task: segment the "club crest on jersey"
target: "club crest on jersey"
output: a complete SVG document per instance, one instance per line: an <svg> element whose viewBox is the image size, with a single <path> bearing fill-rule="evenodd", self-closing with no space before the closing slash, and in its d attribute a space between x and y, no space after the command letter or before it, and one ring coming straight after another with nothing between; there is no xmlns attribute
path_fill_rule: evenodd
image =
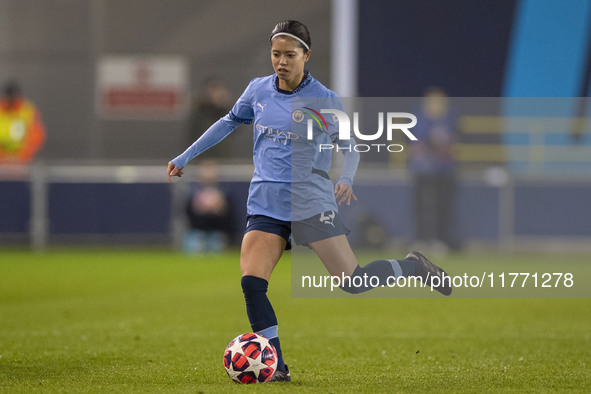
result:
<svg viewBox="0 0 591 394"><path fill-rule="evenodd" d="M334 221L335 215L336 217L335 211L328 211L326 212L322 212L320 216L319 221L325 224L330 225L334 227Z"/></svg>
<svg viewBox="0 0 591 394"><path fill-rule="evenodd" d="M303 111L298 109L292 112L292 120L297 123L301 123L304 119L305 116Z"/></svg>

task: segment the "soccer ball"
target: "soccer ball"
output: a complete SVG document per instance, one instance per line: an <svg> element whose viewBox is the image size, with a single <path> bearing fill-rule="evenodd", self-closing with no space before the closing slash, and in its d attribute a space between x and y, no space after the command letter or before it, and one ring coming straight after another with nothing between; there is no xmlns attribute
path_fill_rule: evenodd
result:
<svg viewBox="0 0 591 394"><path fill-rule="evenodd" d="M272 377L276 370L278 357L274 346L263 336L253 333L245 333L234 338L227 346L224 353L223 360L225 369L229 377L237 383L263 383L268 381Z"/></svg>

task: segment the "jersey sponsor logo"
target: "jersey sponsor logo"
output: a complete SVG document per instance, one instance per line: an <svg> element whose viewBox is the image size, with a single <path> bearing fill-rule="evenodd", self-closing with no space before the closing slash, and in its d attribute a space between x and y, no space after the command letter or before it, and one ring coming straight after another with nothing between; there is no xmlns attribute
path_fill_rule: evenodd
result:
<svg viewBox="0 0 591 394"><path fill-rule="evenodd" d="M300 138L297 134L287 131L272 128L272 127L257 124L255 127L259 134L263 135L263 137L272 141L280 144L287 145L288 141L292 140L296 140Z"/></svg>
<svg viewBox="0 0 591 394"><path fill-rule="evenodd" d="M335 211L325 211L327 212L322 212L320 216L319 221L325 224L330 225L334 227L334 220L336 215Z"/></svg>

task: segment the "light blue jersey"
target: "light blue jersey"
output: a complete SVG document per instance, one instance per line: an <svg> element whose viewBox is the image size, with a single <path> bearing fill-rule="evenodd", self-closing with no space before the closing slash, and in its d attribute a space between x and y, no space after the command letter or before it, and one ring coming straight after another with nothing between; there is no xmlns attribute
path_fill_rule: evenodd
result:
<svg viewBox="0 0 591 394"><path fill-rule="evenodd" d="M331 151L319 151L314 149L315 145L337 139L338 130L334 124L326 130L315 130L313 142L306 139L305 129L301 127L293 128L293 116L292 101L306 103L307 98L336 98L336 94L325 87L308 73L297 88L290 92L278 88L276 75L253 79L229 113L213 125L190 147L172 162L181 169L193 158L220 141L232 132L240 123L253 124L253 159L255 170L251 181L246 211L250 215L263 215L285 221L302 220L326 211L337 210L333 184L326 176L331 164ZM345 183L351 186L359 158L357 153L352 151L344 172L338 183ZM292 193L298 193L292 208ZM298 147L296 152L291 152L295 142Z"/></svg>

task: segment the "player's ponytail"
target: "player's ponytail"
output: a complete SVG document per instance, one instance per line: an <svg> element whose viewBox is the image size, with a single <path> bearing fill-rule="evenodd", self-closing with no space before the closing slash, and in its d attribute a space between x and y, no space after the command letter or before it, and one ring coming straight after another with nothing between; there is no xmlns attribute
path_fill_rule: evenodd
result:
<svg viewBox="0 0 591 394"><path fill-rule="evenodd" d="M289 36L295 39L299 42L300 47L304 48L304 53L309 52L311 45L311 39L310 34L306 26L302 23L298 21L292 20L287 20L279 23L275 26L272 32L270 38L270 42L275 36L282 35Z"/></svg>

